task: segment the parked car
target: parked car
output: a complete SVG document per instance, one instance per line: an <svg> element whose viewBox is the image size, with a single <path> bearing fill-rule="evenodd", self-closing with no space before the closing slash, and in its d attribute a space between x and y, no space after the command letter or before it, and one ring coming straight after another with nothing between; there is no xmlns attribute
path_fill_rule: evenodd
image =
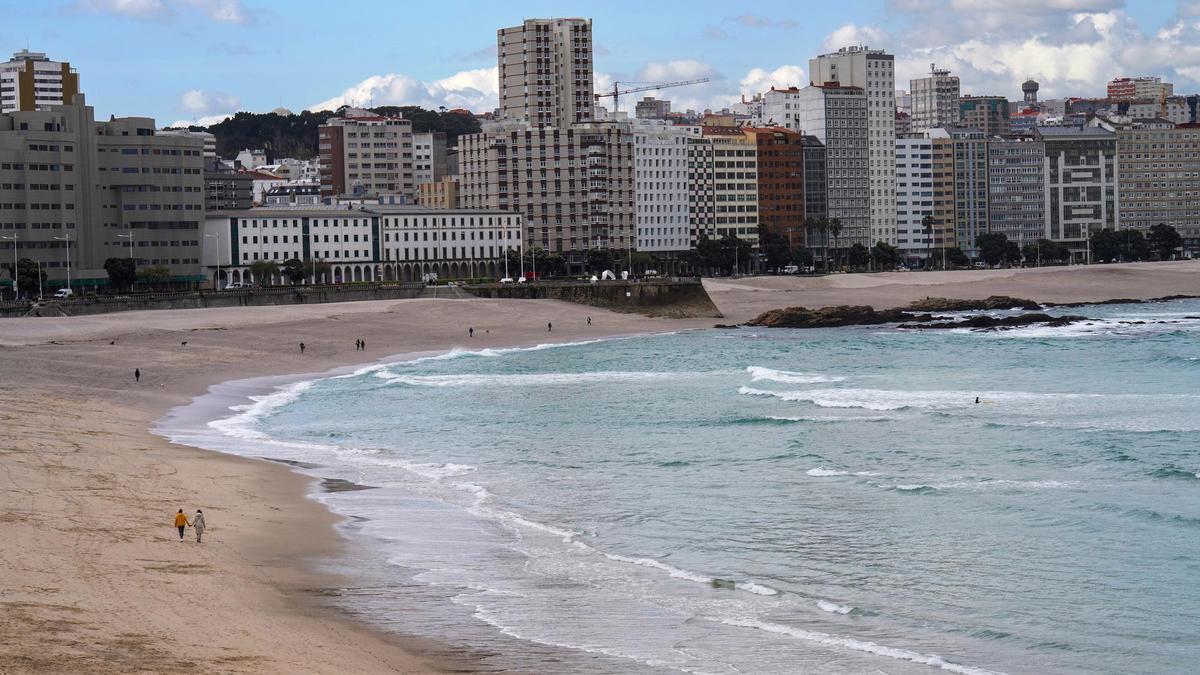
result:
<svg viewBox="0 0 1200 675"><path fill-rule="evenodd" d="M74 293L72 289L68 288L61 288L57 291L56 291L53 297L61 299L73 297Z"/></svg>
<svg viewBox="0 0 1200 675"><path fill-rule="evenodd" d="M509 284L514 283L513 279L509 277L505 277L505 278L500 279L500 283L503 284Z"/></svg>
<svg viewBox="0 0 1200 675"><path fill-rule="evenodd" d="M248 289L253 287L252 284L244 282L231 282L225 286L224 290L233 290Z"/></svg>
<svg viewBox="0 0 1200 675"><path fill-rule="evenodd" d="M797 274L800 270L799 266L795 265L786 265L780 270L784 274Z"/></svg>

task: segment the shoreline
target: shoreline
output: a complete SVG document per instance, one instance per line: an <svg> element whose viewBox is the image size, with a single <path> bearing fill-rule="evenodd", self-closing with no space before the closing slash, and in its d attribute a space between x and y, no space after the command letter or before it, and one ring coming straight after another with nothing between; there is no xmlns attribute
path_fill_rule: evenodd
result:
<svg viewBox="0 0 1200 675"><path fill-rule="evenodd" d="M240 328L241 319L202 309L181 327L140 329L121 314L68 342L57 335L69 321L34 319L41 339L0 345L0 379L21 382L25 397L0 418L0 455L6 463L7 484L0 496L0 557L14 568L15 588L0 595L8 620L0 619L0 653L18 672L66 669L88 672L193 672L199 670L230 672L433 672L493 670L465 645L385 632L358 619L328 600L348 578L319 570L346 550L341 518L312 497L320 481L270 459L252 459L174 443L153 434L170 411L217 387L255 379L257 388L346 373L405 358L437 355L456 348L507 348L546 343L545 321L554 321L553 343L628 336L703 326L705 322L654 320L551 301L441 301L380 302L371 307L323 307L322 318ZM167 517L177 508L204 508L209 526L202 549L174 541ZM469 323L488 332L471 340L458 330ZM309 347L303 361L290 352L302 336ZM36 501L14 486L40 483ZM369 348L360 354L348 345L361 334ZM98 577L121 581L103 589L87 582ZM288 353L261 347L287 339ZM81 524L97 517L107 524L94 530ZM71 449L47 459L45 446ZM353 333L341 334L344 320L354 319ZM145 312L169 323L181 317ZM139 384L130 377L135 366L144 374ZM398 327L395 313L403 313L407 325ZM228 417L227 405L209 411ZM119 545L108 544L118 529Z"/></svg>
<svg viewBox="0 0 1200 675"><path fill-rule="evenodd" d="M0 417L0 456L7 469L0 497L0 557L14 572L14 586L0 595L0 653L18 672L66 669L88 672L219 670L225 672L461 671L487 669L487 655L472 654L463 646L382 632L333 607L322 593L341 579L314 568L345 550L340 517L312 498L315 480L276 460L250 459L168 442L152 431L173 411L218 386L248 379L297 380L356 370L410 355L433 355L464 347L499 348L625 336L712 327L712 319L654 319L554 301L473 299L378 301L339 305L134 312L97 317L10 319L0 322L0 380L18 383L21 394ZM765 287L793 280L766 277L714 282L713 299L729 318L753 317L765 301L773 308L808 303L832 293L847 305L874 291L873 303L885 307L898 293L882 276L838 275L837 281L876 283L858 288ZM1098 301L1106 298L1200 293L1200 264L1174 263L1189 279L1144 293L1125 285L1056 291L1052 299L1036 292L1024 294L1040 301ZM173 542L167 518L177 508L205 508L210 528L200 561L189 558L196 547ZM964 284L903 284L901 295L960 297L997 294L1020 295L1010 285L963 278ZM350 354L355 337L367 339L367 352ZM310 346L304 358L292 351L300 340ZM140 385L131 380L135 366L144 372ZM464 334L468 324L477 328L474 340Z"/></svg>

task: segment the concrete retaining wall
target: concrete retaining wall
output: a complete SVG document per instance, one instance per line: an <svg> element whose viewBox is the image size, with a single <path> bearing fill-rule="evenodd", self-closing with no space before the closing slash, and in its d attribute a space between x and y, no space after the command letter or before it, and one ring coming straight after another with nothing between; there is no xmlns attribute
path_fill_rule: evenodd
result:
<svg viewBox="0 0 1200 675"><path fill-rule="evenodd" d="M491 298L552 299L572 302L622 312L643 314L649 316L677 318L711 317L718 318L722 316L698 279L660 280L628 282L623 281L587 282L564 282L544 281L522 284L490 284L463 287L465 291L479 297Z"/></svg>

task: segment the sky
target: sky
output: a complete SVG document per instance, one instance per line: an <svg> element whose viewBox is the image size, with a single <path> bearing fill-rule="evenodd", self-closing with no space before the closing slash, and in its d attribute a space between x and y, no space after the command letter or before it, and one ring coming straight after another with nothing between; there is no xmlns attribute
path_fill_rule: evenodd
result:
<svg viewBox="0 0 1200 675"><path fill-rule="evenodd" d="M808 58L855 43L895 54L898 89L908 89L908 79L926 74L932 62L960 77L964 94L1020 96L1020 82L1031 76L1041 83L1041 97L1103 96L1107 80L1117 76L1156 75L1175 83L1177 93L1200 93L1200 0L851 0L811 2L772 0L741 3L707 1L506 2L463 0L449 4L362 0L348 4L331 0L119 0L0 0L0 50L9 54L25 47L73 65L98 119L114 116L153 116L161 126L178 123L213 123L236 111L331 109L343 104L465 107L481 113L496 107L495 29L519 24L524 18L583 16L593 18L596 88L611 88L612 82L660 82L708 77L711 82L661 91L676 110L721 108L766 88L808 85Z"/></svg>

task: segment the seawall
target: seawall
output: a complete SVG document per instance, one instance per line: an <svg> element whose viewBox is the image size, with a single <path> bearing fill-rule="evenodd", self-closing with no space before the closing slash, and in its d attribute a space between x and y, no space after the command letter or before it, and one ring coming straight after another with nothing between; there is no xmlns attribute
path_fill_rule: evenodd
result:
<svg viewBox="0 0 1200 675"><path fill-rule="evenodd" d="M462 287L465 292L484 298L549 299L566 301L621 312L642 314L653 317L675 318L722 317L721 313L708 295L699 279L667 279L665 280L574 282L542 281L535 283L511 284L482 284Z"/></svg>

